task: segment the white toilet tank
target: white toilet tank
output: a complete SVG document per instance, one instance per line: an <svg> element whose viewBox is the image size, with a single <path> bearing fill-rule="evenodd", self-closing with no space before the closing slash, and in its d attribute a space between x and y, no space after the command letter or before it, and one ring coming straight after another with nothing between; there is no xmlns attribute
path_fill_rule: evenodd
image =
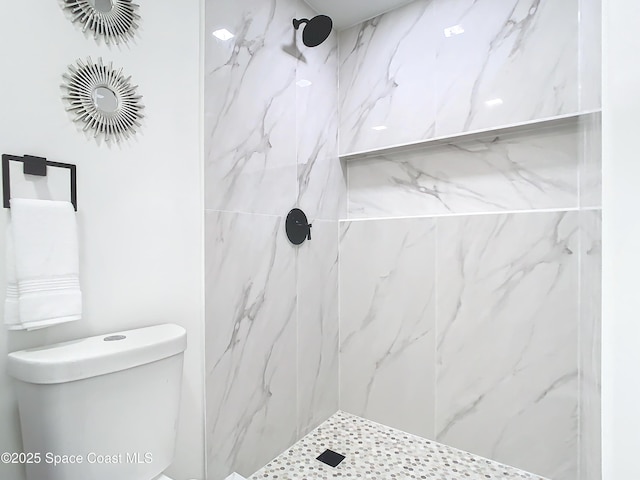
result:
<svg viewBox="0 0 640 480"><path fill-rule="evenodd" d="M29 480L153 480L171 464L174 452L180 398L184 350L186 346L186 330L178 325L167 324L92 337L9 354L8 373L16 379L24 452L32 455L30 464L27 456L26 472Z"/></svg>

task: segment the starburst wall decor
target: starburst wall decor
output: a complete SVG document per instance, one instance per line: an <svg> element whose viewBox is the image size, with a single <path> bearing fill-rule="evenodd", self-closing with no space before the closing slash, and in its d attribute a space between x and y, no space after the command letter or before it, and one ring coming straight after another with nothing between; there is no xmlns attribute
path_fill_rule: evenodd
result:
<svg viewBox="0 0 640 480"><path fill-rule="evenodd" d="M62 86L68 93L62 97L68 104L67 110L75 115L74 121L84 123L83 131L94 131L94 137L102 136L106 141L128 139L130 135L136 133L136 128L141 126L140 121L145 116L141 113L145 106L141 103L142 97L136 93L137 85L131 85L131 77L125 77L122 73L122 69L115 70L112 65L103 65L102 58L98 58L97 64L89 58L85 61L77 60L75 64L69 66L69 71L63 75L64 82Z"/></svg>
<svg viewBox="0 0 640 480"><path fill-rule="evenodd" d="M94 32L94 38L103 37L108 45L112 40L118 43L122 40L126 41L134 37L134 33L137 28L140 17L135 11L140 7L131 0L63 0L64 8L71 13L72 21L81 25L83 32L88 29Z"/></svg>

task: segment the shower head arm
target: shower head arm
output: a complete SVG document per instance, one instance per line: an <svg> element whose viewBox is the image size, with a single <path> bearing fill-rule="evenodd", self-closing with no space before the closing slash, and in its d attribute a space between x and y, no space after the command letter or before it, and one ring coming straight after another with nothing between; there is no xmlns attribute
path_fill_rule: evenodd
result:
<svg viewBox="0 0 640 480"><path fill-rule="evenodd" d="M296 20L298 19L293 19L293 25L296 30L298 30L301 24L305 23L309 23L309 21L308 19L304 19Z"/></svg>

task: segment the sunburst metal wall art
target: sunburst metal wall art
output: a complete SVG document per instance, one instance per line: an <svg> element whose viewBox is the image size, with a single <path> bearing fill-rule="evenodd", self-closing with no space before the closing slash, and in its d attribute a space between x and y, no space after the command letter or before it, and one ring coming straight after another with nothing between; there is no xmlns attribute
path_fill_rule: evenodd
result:
<svg viewBox="0 0 640 480"><path fill-rule="evenodd" d="M92 30L96 39L101 35L108 44L112 40L118 43L122 40L126 41L134 37L134 33L137 28L140 17L135 11L140 7L131 0L63 0L64 8L71 13L72 21L82 25L83 31Z"/></svg>
<svg viewBox="0 0 640 480"><path fill-rule="evenodd" d="M80 59L74 64L69 66L69 71L63 75L64 81L62 87L67 90L67 94L62 97L68 104L67 110L75 115L74 121L84 123L83 131L94 131L94 137L103 136L106 141L126 139L132 134L136 134L136 127L141 127L140 120L145 117L142 113L144 106L141 102L142 96L136 94L137 86L130 83L131 77L125 77L122 73L122 69L114 70L112 64L104 65L100 57L96 64L89 58L84 62Z"/></svg>

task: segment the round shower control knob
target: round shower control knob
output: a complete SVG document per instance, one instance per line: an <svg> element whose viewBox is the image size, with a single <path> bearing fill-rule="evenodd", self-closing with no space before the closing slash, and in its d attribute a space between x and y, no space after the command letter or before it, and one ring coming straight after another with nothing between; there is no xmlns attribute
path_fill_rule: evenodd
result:
<svg viewBox="0 0 640 480"><path fill-rule="evenodd" d="M312 225L308 223L307 217L303 211L297 208L293 208L286 217L285 227L288 238L293 245L300 245L306 240L311 240L311 231Z"/></svg>

